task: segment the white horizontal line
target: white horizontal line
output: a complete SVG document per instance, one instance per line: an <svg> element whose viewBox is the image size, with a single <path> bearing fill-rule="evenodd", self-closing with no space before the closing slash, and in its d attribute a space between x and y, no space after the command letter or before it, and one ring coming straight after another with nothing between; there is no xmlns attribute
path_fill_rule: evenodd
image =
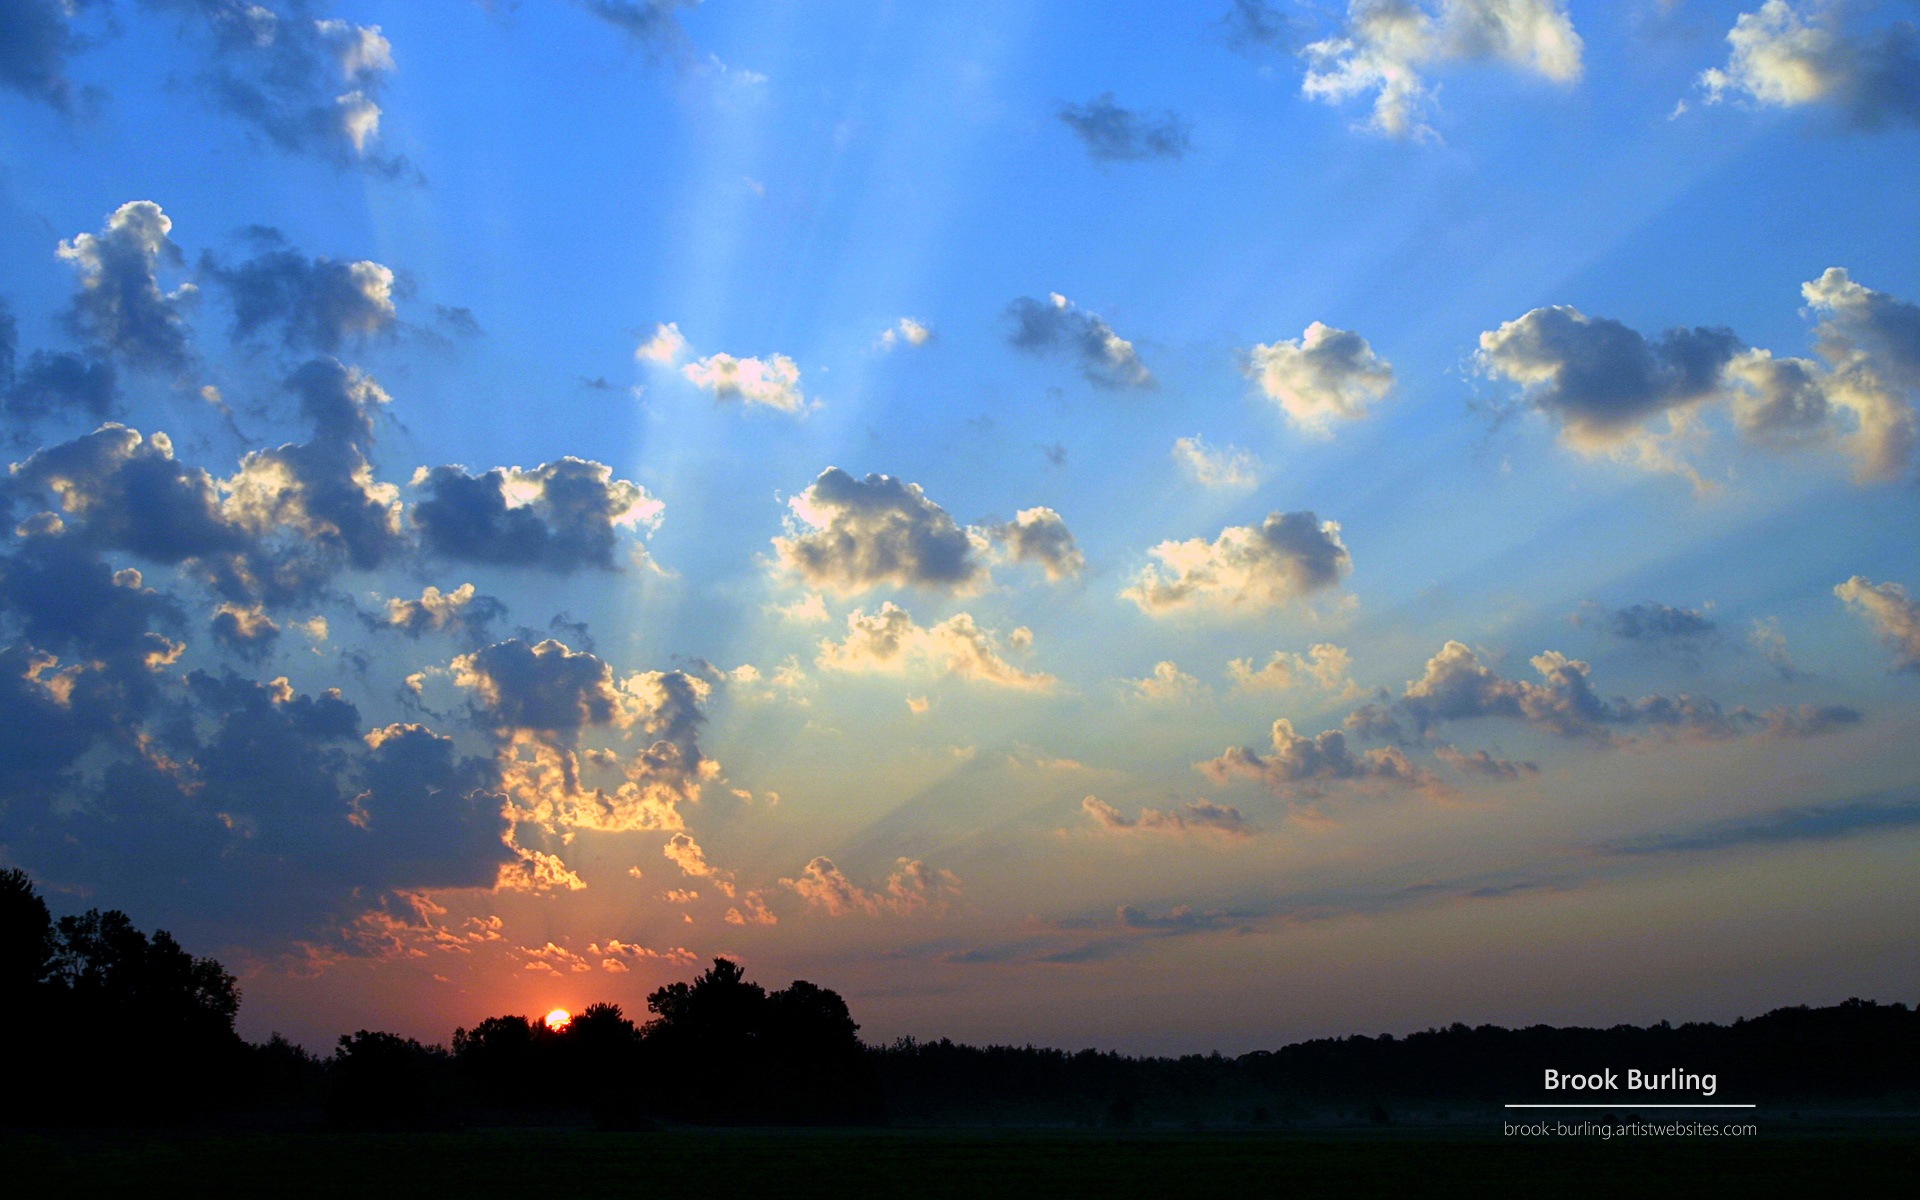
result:
<svg viewBox="0 0 1920 1200"><path fill-rule="evenodd" d="M1546 1104L1505 1104L1504 1108L1549 1109L1697 1109L1757 1109L1757 1104L1653 1104L1630 1102L1618 1102L1609 1104L1593 1103Z"/></svg>

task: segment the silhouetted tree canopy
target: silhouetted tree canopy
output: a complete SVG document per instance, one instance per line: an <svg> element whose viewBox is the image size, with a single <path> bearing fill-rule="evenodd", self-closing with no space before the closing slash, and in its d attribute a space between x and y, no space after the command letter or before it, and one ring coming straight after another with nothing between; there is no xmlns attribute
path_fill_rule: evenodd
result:
<svg viewBox="0 0 1920 1200"><path fill-rule="evenodd" d="M240 999L235 980L216 960L189 955L165 930L147 936L123 912L95 910L54 920L22 871L0 872L0 1004L15 1035L20 1077L36 1083L25 1096L16 1088L8 1098L8 1119L56 1122L146 1118L156 1114L191 1115L229 1102L242 1074L247 1050L233 1029Z"/></svg>
<svg viewBox="0 0 1920 1200"><path fill-rule="evenodd" d="M648 1021L638 1025L615 1004L592 1004L558 1030L525 1015L494 1016L453 1032L450 1050L389 1032L358 1030L324 1059L279 1036L249 1047L233 1031L240 998L235 979L214 959L194 957L164 930L147 935L119 910L53 918L26 873L0 870L0 1011L7 1019L7 1086L0 1089L0 1120L41 1124L176 1120L226 1108L369 1128L417 1128L500 1121L597 1121L605 1128L641 1128L659 1120L702 1123L1011 1122L1071 1120L1120 1128L1172 1119L1263 1123L1321 1111L1384 1124L1411 1106L1486 1105L1535 1095L1543 1067L1715 1073L1723 1101L1920 1104L1920 1011L1855 999L1827 1008L1788 1007L1731 1023L1597 1029L1452 1025L1410 1035L1319 1039L1247 1054L1136 1058L1113 1053L907 1040L869 1048L841 995L800 979L770 992L722 957L692 980L666 984L647 996Z"/></svg>

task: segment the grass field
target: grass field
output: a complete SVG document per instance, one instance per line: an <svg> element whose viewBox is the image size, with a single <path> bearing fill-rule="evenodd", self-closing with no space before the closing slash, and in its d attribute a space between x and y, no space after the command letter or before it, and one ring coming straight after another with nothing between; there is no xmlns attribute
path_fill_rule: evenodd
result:
<svg viewBox="0 0 1920 1200"><path fill-rule="evenodd" d="M504 1130L451 1133L53 1133L0 1135L0 1189L15 1197L191 1195L201 1197L689 1197L722 1196L920 1197L1091 1195L1122 1197L1380 1195L1612 1196L1893 1194L1910 1184L1920 1163L1920 1128L1910 1121L1803 1123L1738 1140L1599 1139L1508 1140L1498 1130L1371 1130L1303 1132L1208 1132L679 1130L646 1133Z"/></svg>

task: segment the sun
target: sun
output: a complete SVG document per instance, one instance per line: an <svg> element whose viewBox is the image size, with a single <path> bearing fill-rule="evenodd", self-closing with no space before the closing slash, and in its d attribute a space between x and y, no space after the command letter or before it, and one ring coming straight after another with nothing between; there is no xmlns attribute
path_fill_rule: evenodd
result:
<svg viewBox="0 0 1920 1200"><path fill-rule="evenodd" d="M545 1015L544 1022L548 1028L556 1032L564 1031L574 1018L566 1009L556 1008Z"/></svg>

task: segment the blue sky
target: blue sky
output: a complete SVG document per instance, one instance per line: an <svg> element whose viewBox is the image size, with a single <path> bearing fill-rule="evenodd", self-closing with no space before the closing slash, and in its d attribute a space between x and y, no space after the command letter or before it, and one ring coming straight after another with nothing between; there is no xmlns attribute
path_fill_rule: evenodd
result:
<svg viewBox="0 0 1920 1200"><path fill-rule="evenodd" d="M1912 434L1920 366L1920 57L1907 4L1490 1L1318 4L285 3L5 0L0 23L0 295L14 324L5 374L11 538L0 583L14 741L0 806L0 858L32 871L64 910L117 905L242 968L248 1024L313 1040L374 1022L431 1036L489 1013L643 995L712 954L845 990L869 1031L1185 1050L1462 1019L1603 1021L1733 1015L1780 1003L1910 995L1920 612ZM126 464L174 478L166 507Z"/></svg>

